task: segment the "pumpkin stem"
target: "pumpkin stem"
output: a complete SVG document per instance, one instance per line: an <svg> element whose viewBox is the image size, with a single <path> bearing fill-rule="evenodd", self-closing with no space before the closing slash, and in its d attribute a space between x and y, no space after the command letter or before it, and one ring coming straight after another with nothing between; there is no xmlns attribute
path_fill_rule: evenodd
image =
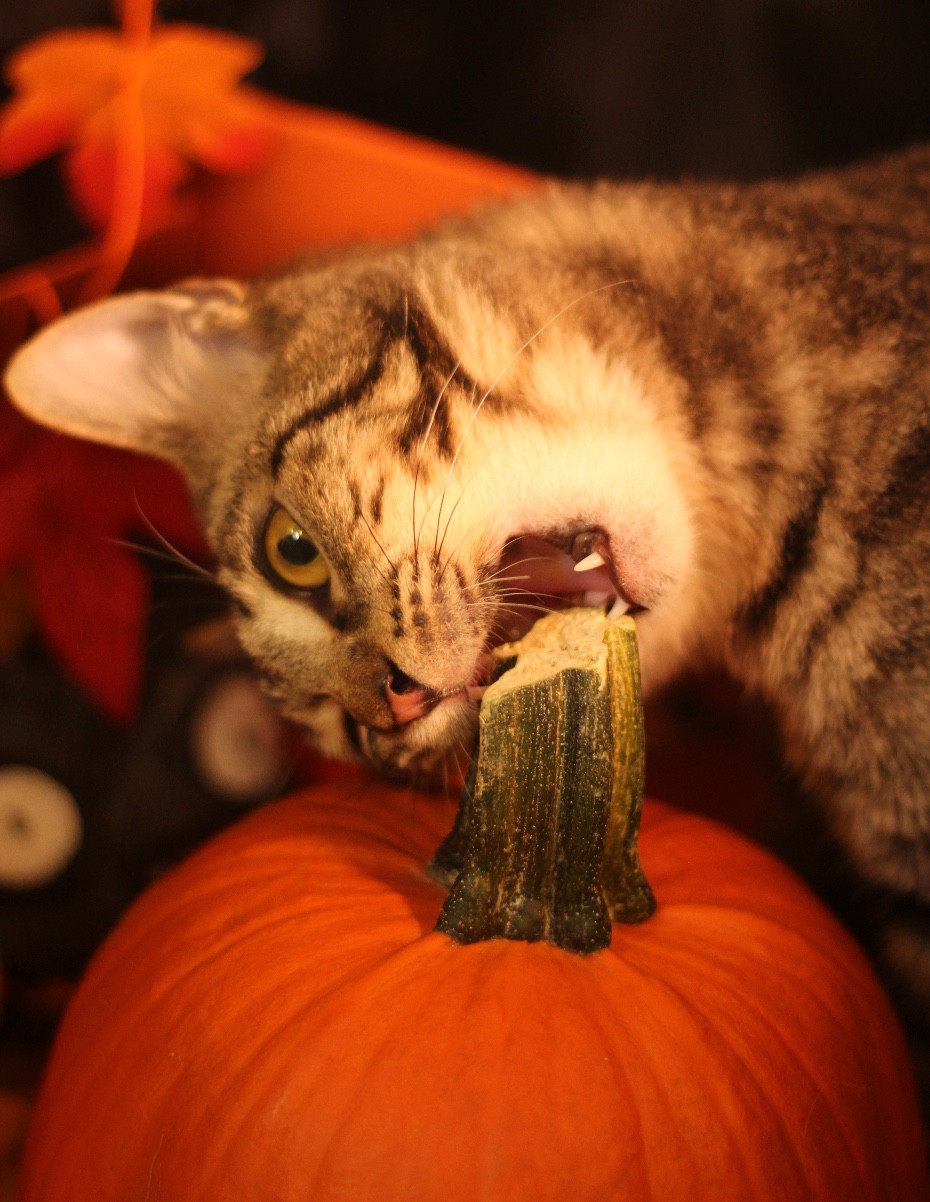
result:
<svg viewBox="0 0 930 1202"><path fill-rule="evenodd" d="M629 617L610 619L591 609L572 609L542 618L522 640L497 649L498 675L485 694L480 713L478 745L462 793L457 821L432 862L433 873L452 886L435 928L464 944L494 937L548 942L575 952L593 952L609 945L612 919L634 923L651 915L656 903L641 868L636 843L643 798L644 742L635 625Z"/></svg>

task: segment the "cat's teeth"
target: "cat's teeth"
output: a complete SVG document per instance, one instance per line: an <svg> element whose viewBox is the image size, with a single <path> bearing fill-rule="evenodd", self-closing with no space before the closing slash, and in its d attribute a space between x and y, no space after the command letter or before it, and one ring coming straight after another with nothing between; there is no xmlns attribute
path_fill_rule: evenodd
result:
<svg viewBox="0 0 930 1202"><path fill-rule="evenodd" d="M627 612L630 607L629 603L617 596L613 604L607 612L607 618L617 617Z"/></svg>
<svg viewBox="0 0 930 1202"><path fill-rule="evenodd" d="M616 597L612 590L591 590L583 593L583 605L592 608L601 608L605 606L610 599Z"/></svg>
<svg viewBox="0 0 930 1202"><path fill-rule="evenodd" d="M597 551L593 551L574 565L574 572L582 572L592 570L605 565L606 561L602 554Z"/></svg>

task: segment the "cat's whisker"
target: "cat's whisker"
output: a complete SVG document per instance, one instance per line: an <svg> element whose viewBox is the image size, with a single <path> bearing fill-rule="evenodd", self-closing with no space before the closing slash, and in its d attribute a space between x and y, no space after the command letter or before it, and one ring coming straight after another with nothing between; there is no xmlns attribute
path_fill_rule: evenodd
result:
<svg viewBox="0 0 930 1202"><path fill-rule="evenodd" d="M217 603L215 598L201 594L196 596L188 595L181 597L170 597L150 603L147 611L149 615L192 610L200 610L214 615L219 619L224 617L228 612L223 610L217 611Z"/></svg>
<svg viewBox="0 0 930 1202"><path fill-rule="evenodd" d="M445 488L440 498L440 510L437 514L437 524L433 550L433 563L438 566L440 559L442 548L452 517L468 486L474 477L474 472L464 483L447 522L442 538L442 542L437 544L442 505L445 497ZM437 577L437 583L441 582L450 562L454 559L457 552L461 546L468 538L468 532L465 531L462 538L450 552Z"/></svg>
<svg viewBox="0 0 930 1202"><path fill-rule="evenodd" d="M390 578L377 563L370 564L386 584L390 587L392 583Z"/></svg>
<svg viewBox="0 0 930 1202"><path fill-rule="evenodd" d="M455 739L451 749L452 763L460 781L466 776L468 765L472 755L474 744L467 741L464 736L460 735ZM456 796L460 795L461 787L456 789Z"/></svg>
<svg viewBox="0 0 930 1202"><path fill-rule="evenodd" d="M171 557L189 567L192 571L212 577L211 572L186 555L163 534L145 512L139 499L138 494L134 492L133 497L133 502L139 516L152 536Z"/></svg>
<svg viewBox="0 0 930 1202"><path fill-rule="evenodd" d="M438 562L437 544L439 536L439 530L448 483L448 476L441 492L433 495L424 513L417 536L418 543L430 511L438 498L439 502L439 509L437 513L432 555L434 563ZM463 484L459 497L456 502L460 501L463 493L473 478L474 472Z"/></svg>
<svg viewBox="0 0 930 1202"><path fill-rule="evenodd" d="M449 774L449 766L447 758L443 758L441 762L442 772L442 783L443 795L447 800L451 800L451 792Z"/></svg>
<svg viewBox="0 0 930 1202"><path fill-rule="evenodd" d="M397 570L396 566L381 543L364 514L360 507L357 512L369 533L372 539L381 552L392 571L396 576ZM385 582L389 582L388 578L379 568L378 570Z"/></svg>
<svg viewBox="0 0 930 1202"><path fill-rule="evenodd" d="M465 492L465 488L471 479L471 476L461 490L458 497L453 505L446 522L442 537L437 546L434 540L434 549L433 556L434 562L438 562L441 558L443 548L448 531L452 520ZM441 568L438 580L442 580L448 562ZM438 517L437 519L437 537L438 535Z"/></svg>
<svg viewBox="0 0 930 1202"><path fill-rule="evenodd" d="M200 578L219 588L220 587L213 572L192 560L162 539L160 541L170 549L163 549L129 539L112 537L106 540L109 545L132 551L146 558L173 565L185 572L179 572L170 579L189 580L193 577Z"/></svg>
<svg viewBox="0 0 930 1202"><path fill-rule="evenodd" d="M556 598L560 597L564 598L566 594L548 591L533 587L522 587L516 584L512 586L506 583L494 585L492 595L496 598L508 596L525 596L529 595ZM529 577L505 577L505 581L513 580L532 579Z"/></svg>
<svg viewBox="0 0 930 1202"><path fill-rule="evenodd" d="M168 584L186 584L191 585L195 581L209 590L204 596L203 605L215 604L215 598L225 596L225 592L220 584L214 580L207 581L182 572L170 573L159 571L158 576L158 582Z"/></svg>
<svg viewBox="0 0 930 1202"><path fill-rule="evenodd" d="M446 521L441 540L439 538L439 531L442 515L442 510L451 477L451 472L445 477L442 493L440 499L440 505L436 521L436 531L434 536L433 555L434 561L438 562L452 518L467 488L474 478L474 472L463 482L458 496Z"/></svg>
<svg viewBox="0 0 930 1202"><path fill-rule="evenodd" d="M431 499L427 505L420 523L415 535L415 545L418 549L421 536L427 520L430 511L437 500L441 500L441 494L437 493ZM437 524L438 522L438 514L437 516Z"/></svg>
<svg viewBox="0 0 930 1202"><path fill-rule="evenodd" d="M519 609L530 611L537 611L545 613L553 612L555 605L548 605L540 603L510 601L501 608L509 611ZM555 601L560 599L553 598L552 600Z"/></svg>
<svg viewBox="0 0 930 1202"><path fill-rule="evenodd" d="M436 525L436 534L438 539L438 532L442 517L442 512L448 487L451 480L461 443L460 443L453 458L453 460L444 478L442 487L439 498L439 508L437 512ZM477 384L473 382L472 389L472 403L477 393ZM436 549L436 538L434 538L434 557Z"/></svg>
<svg viewBox="0 0 930 1202"><path fill-rule="evenodd" d="M463 587L463 591L470 589L479 588L500 578L519 580L526 580L532 578L528 576L514 576L511 569L531 563L538 563L547 561L548 557L539 555L530 555L502 566L495 572L487 575Z"/></svg>
<svg viewBox="0 0 930 1202"><path fill-rule="evenodd" d="M150 627L145 636L145 648L148 655L163 647L176 643L179 638L183 642L200 628L222 618L223 614L217 615L215 601L205 598L198 602L186 598L182 600L164 601L151 604L148 612ZM243 667L250 663L246 654L243 650L239 656L229 655L228 662L239 661ZM160 617L161 629L151 630L151 620L156 614ZM178 615L176 620L169 623L166 614ZM196 610L203 610L203 615L198 617Z"/></svg>
<svg viewBox="0 0 930 1202"><path fill-rule="evenodd" d="M495 599L498 602L507 602L510 608L517 607L518 604L533 604L529 602L519 602L513 599L530 595L534 597L539 601L550 601L554 604L560 603L564 604L565 600L564 596L552 594L535 593L529 594L522 592L515 592L498 594Z"/></svg>
<svg viewBox="0 0 930 1202"><path fill-rule="evenodd" d="M414 478L412 502L412 519L415 559L418 555L419 540L422 529L422 523L419 531L416 522L416 502L418 482L423 456L439 407L448 388L455 376L460 365L458 360L444 382L435 401L428 424L418 449L417 460ZM429 513L429 505L426 512Z"/></svg>
<svg viewBox="0 0 930 1202"><path fill-rule="evenodd" d="M529 592L524 589L515 589L511 590L495 590L491 597L463 597L462 602L469 609L473 611L479 611L483 609L490 611L497 609L503 603L510 603L512 598L524 598L531 596L544 601L550 601L554 604L564 604L566 599L564 595L544 593L535 591ZM515 603L511 603L509 607L513 608Z"/></svg>

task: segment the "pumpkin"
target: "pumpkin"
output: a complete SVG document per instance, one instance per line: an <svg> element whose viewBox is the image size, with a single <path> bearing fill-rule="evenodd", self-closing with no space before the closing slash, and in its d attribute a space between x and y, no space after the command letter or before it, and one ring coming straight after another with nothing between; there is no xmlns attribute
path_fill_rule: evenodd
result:
<svg viewBox="0 0 930 1202"><path fill-rule="evenodd" d="M557 1200L658 1202L914 1200L928 1197L920 1119L904 1041L892 1011L858 948L792 873L768 854L706 819L647 801L639 846L659 904L655 915L639 925L614 925L610 947L588 956L499 938L463 946L433 929L446 894L424 867L454 818L449 802L360 778L315 787L255 812L208 844L139 899L97 955L63 1021L37 1106L22 1169L22 1202L510 1202Z"/></svg>

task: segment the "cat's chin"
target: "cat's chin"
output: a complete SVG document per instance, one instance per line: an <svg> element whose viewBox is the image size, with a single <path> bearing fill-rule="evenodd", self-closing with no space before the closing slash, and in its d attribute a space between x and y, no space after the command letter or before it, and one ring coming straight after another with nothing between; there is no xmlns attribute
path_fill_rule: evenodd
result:
<svg viewBox="0 0 930 1202"><path fill-rule="evenodd" d="M363 726L345 712L343 720L346 736L357 758L367 763L386 778L425 787L448 787L462 783L477 731L478 705L466 697L463 692L444 699L425 717L395 731L382 732Z"/></svg>
<svg viewBox="0 0 930 1202"><path fill-rule="evenodd" d="M457 789L463 781L475 735L476 720L467 737L460 735L454 745L415 746L411 743L408 735L368 732L370 737L365 741L364 758L381 776L399 783L408 783L423 788Z"/></svg>

